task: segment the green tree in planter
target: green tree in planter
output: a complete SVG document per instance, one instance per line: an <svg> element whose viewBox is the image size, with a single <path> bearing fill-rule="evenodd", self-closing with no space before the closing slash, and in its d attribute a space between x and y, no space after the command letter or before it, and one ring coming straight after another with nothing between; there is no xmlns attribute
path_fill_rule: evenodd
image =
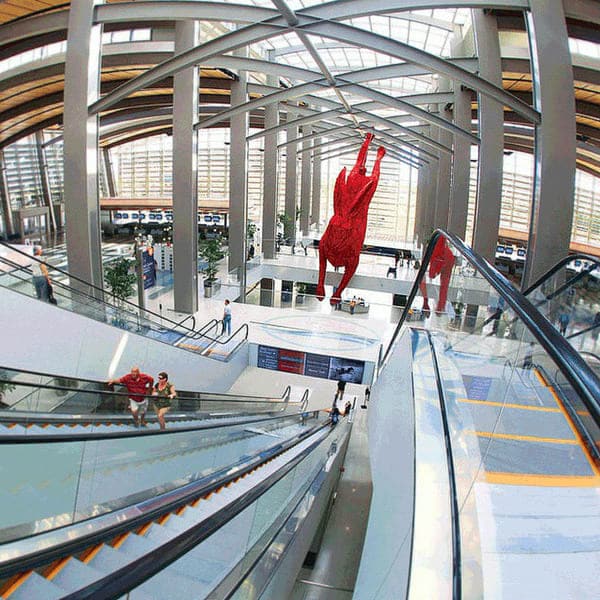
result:
<svg viewBox="0 0 600 600"><path fill-rule="evenodd" d="M0 381L0 408L8 407L9 406L5 403L3 401L4 394L11 391L17 387L15 385L7 381ZM0 370L0 379L8 379L8 374L5 370Z"/></svg>
<svg viewBox="0 0 600 600"><path fill-rule="evenodd" d="M283 213L279 213L277 217L278 221L282 226L284 231L283 232L284 238L288 238L292 236L293 230L293 225L291 217L288 215Z"/></svg>
<svg viewBox="0 0 600 600"><path fill-rule="evenodd" d="M199 246L199 256L206 261L207 265L202 271L206 277L205 281L210 283L216 279L216 275L218 271L217 264L225 255L225 253L222 247L222 241L220 237L207 240L203 240Z"/></svg>
<svg viewBox="0 0 600 600"><path fill-rule="evenodd" d="M134 293L134 285L136 282L136 275L130 272L130 261L123 257L117 260L105 269L105 282L115 300L120 304Z"/></svg>

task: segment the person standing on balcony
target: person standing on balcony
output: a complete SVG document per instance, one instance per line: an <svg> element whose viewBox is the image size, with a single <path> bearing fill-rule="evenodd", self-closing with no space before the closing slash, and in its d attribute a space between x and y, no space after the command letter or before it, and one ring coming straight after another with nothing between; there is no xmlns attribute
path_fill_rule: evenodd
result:
<svg viewBox="0 0 600 600"><path fill-rule="evenodd" d="M222 330L221 335L224 335L227 330L227 336L231 335L231 321L232 315L230 303L229 299L224 300L224 310L222 324Z"/></svg>

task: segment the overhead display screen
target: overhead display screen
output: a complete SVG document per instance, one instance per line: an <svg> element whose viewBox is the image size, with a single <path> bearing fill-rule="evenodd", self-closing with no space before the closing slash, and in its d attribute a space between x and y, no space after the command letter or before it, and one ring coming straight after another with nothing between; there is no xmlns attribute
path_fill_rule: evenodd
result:
<svg viewBox="0 0 600 600"><path fill-rule="evenodd" d="M263 368L340 381L352 383L362 383L365 365L363 361L310 353L267 346L258 345L258 353L257 366Z"/></svg>

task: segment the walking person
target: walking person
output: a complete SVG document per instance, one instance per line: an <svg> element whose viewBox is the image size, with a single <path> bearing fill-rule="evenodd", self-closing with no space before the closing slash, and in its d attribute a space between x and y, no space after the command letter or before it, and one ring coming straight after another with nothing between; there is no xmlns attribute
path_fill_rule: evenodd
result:
<svg viewBox="0 0 600 600"><path fill-rule="evenodd" d="M153 377L145 373L141 373L139 367L134 366L129 373L118 379L112 379L108 381L108 385L113 385L118 383L126 387L129 394L129 406L134 422L135 427L141 426L146 427L145 417L148 407L148 400L145 396L151 391L154 381Z"/></svg>
<svg viewBox="0 0 600 600"><path fill-rule="evenodd" d="M561 312L560 312L558 316L559 328L560 333L564 336L566 333L567 329L570 319L569 315L566 309L563 308Z"/></svg>
<svg viewBox="0 0 600 600"><path fill-rule="evenodd" d="M339 380L337 384L337 388L336 393L334 397L334 405L337 405L338 401L341 403L345 390L346 383L345 381Z"/></svg>
<svg viewBox="0 0 600 600"><path fill-rule="evenodd" d="M364 400L362 406L361 404L361 408L365 409L367 408L367 404L370 398L370 389L368 386L365 390L364 396Z"/></svg>
<svg viewBox="0 0 600 600"><path fill-rule="evenodd" d="M161 430L166 429L165 414L171 409L171 402L176 396L176 391L172 383L168 382L168 375L165 371L158 374L158 380L154 387L152 394L155 397L153 401L155 410Z"/></svg>
<svg viewBox="0 0 600 600"><path fill-rule="evenodd" d="M595 313L595 315L592 324L593 329L591 331L591 335L593 342L593 347L595 350L600 332L600 311Z"/></svg>
<svg viewBox="0 0 600 600"><path fill-rule="evenodd" d="M37 298L44 301L49 302L51 293L51 283L46 263L35 261L35 259L31 265L31 269L33 276L33 282ZM36 246L34 250L34 256L39 260L41 260L42 250L42 246Z"/></svg>
<svg viewBox="0 0 600 600"><path fill-rule="evenodd" d="M224 335L227 330L227 336L231 335L231 321L232 315L230 303L229 299L224 300L224 310L222 322L222 330L221 335Z"/></svg>

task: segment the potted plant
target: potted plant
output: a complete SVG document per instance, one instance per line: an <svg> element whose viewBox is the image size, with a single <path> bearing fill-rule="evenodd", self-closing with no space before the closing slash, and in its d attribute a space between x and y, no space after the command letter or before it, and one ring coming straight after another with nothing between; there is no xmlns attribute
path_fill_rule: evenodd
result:
<svg viewBox="0 0 600 600"><path fill-rule="evenodd" d="M105 268L105 274L104 278L107 286L115 301L117 308L112 320L112 324L122 328L127 328L127 322L120 313L119 309L123 309L123 302L133 294L136 281L136 276L130 270L131 260L122 256Z"/></svg>
<svg viewBox="0 0 600 600"><path fill-rule="evenodd" d="M216 237L212 239L203 240L199 247L199 255L207 264L202 270L205 276L204 283L204 289L205 297L210 298L220 289L220 281L216 276L218 271L217 264L225 255L222 246L222 241L220 237Z"/></svg>
<svg viewBox="0 0 600 600"><path fill-rule="evenodd" d="M9 381L0 381L0 408L8 408L9 406L7 403L3 402L4 394L11 391L17 387ZM8 374L5 370L0 370L0 379L4 380L8 379Z"/></svg>

